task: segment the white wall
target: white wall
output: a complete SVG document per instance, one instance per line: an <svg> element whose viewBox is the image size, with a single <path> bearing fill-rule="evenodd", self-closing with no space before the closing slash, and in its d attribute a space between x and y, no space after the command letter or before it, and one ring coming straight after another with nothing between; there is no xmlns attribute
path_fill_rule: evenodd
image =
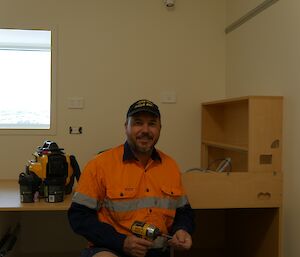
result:
<svg viewBox="0 0 300 257"><path fill-rule="evenodd" d="M299 28L300 22L299 16L300 10L300 2L297 0L279 0L279 1L234 31L228 34L226 38L227 44L226 52L227 54L227 64L226 93L227 97L245 95L284 95L284 121L283 160L284 184L284 220L283 229L284 257L298 257L300 254L300 245L297 240L300 236L300 207L299 203L300 193L299 185L300 177L299 166L300 168L300 161L298 154L300 151L300 120L299 116L300 108L300 100L299 102L300 90L299 86L300 80L300 74L299 70L300 64L300 32ZM233 15L236 15L239 7L234 0L227 0L227 10L235 10L234 13L229 11L227 21L233 21ZM248 6L256 6L257 1L252 0L248 2ZM240 16L244 16L244 9L240 8Z"/></svg>
<svg viewBox="0 0 300 257"><path fill-rule="evenodd" d="M33 151L47 139L54 140L70 154L76 154L81 167L98 151L123 143L125 139L123 126L127 109L132 102L141 98L148 98L159 104L162 114L163 128L159 147L177 160L182 170L200 165L200 103L204 100L223 97L225 93L225 36L223 32L225 20L225 0L193 0L177 1L175 9L171 11L164 7L163 0L55 0L2 0L0 4L0 27L10 27L27 26L31 28L45 26L55 26L58 35L57 92L57 133L53 136L44 136L0 135L0 156L1 166L0 179L14 179L23 169ZM85 108L81 110L67 109L68 97L83 97L85 101ZM177 93L177 104L160 104L160 94L165 91L173 91ZM83 135L68 135L68 129L70 125L83 127Z"/></svg>
<svg viewBox="0 0 300 257"><path fill-rule="evenodd" d="M33 151L47 139L53 140L68 153L76 155L82 169L87 161L100 150L106 149L123 143L125 139L124 129L125 115L129 106L132 102L141 98L148 98L156 102L161 109L163 126L161 137L158 147L175 158L183 171L192 167L200 167L200 102L225 97L225 37L224 33L225 15L225 0L178 0L174 10L167 10L161 0L1 0L0 5L0 27L55 27L57 34L57 81L56 108L57 132L54 136L34 135L0 135L0 160L1 166L0 179L16 179L25 166ZM40 247L34 247L31 239L36 239L39 228L31 231L32 235L25 237L32 223L42 224L44 217L52 222L52 215L43 213L40 215L21 215L22 229L19 249L25 253L47 250L47 240L53 240L53 233L45 233L41 239ZM54 246L48 244L49 252L68 251L82 248L82 244L77 244L71 249L75 234L71 238L69 228L64 221L59 221L61 217L54 217L67 234L65 240ZM68 97L84 97L86 107L82 110L71 110L67 108ZM160 94L165 91L173 91L177 93L177 104L160 104ZM83 135L68 135L68 126L83 126Z"/></svg>

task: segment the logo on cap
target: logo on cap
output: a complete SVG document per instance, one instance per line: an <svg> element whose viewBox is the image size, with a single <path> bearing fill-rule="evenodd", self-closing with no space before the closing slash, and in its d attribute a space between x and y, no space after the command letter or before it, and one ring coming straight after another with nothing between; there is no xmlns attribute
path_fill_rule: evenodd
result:
<svg viewBox="0 0 300 257"><path fill-rule="evenodd" d="M160 112L157 105L150 101L145 99L143 99L137 101L131 105L127 113L127 117L131 116L139 112L148 112L153 114L159 117L160 117Z"/></svg>

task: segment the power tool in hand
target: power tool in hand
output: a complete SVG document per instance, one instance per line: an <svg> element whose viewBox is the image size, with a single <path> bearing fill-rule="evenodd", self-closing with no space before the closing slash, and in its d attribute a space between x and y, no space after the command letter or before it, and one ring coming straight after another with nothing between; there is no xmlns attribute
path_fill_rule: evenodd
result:
<svg viewBox="0 0 300 257"><path fill-rule="evenodd" d="M158 236L161 236L170 239L172 239L172 236L165 234L161 233L161 231L155 226L151 224L139 221L134 221L134 222L131 227L131 229L130 229L133 234L137 236L148 240L151 241L155 240Z"/></svg>

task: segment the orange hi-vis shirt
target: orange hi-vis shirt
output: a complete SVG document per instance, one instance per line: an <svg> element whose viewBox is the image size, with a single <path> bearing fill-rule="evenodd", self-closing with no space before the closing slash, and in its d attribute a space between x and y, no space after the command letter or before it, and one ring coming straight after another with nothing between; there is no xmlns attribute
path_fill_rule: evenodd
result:
<svg viewBox="0 0 300 257"><path fill-rule="evenodd" d="M75 191L73 202L77 203L98 211L98 217L99 221L110 224L120 233L128 235L131 234L130 229L134 221L141 221L152 224L158 227L162 233L168 233L172 225L176 212L176 208L182 207L188 203L181 181L181 174L175 161L171 158L162 152L154 149L151 159L145 168L135 158L127 142L125 144L106 151L98 155L86 165Z"/></svg>

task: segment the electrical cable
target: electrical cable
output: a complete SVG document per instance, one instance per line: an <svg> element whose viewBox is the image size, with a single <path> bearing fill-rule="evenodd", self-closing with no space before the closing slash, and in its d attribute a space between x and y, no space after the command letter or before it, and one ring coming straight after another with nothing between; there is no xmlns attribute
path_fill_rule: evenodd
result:
<svg viewBox="0 0 300 257"><path fill-rule="evenodd" d="M224 172L227 168L227 172L231 172L232 170L231 158L227 157L228 158L221 158L215 159L209 163L208 167L206 168L198 167L190 168L184 171L185 173L188 172L194 171L207 172ZM219 162L216 169L212 169L212 165L213 165L217 162ZM223 165L222 163L223 161Z"/></svg>
<svg viewBox="0 0 300 257"><path fill-rule="evenodd" d="M227 157L228 158L219 158L212 161L208 166L208 170L212 170L211 167L211 166L217 162L219 162L218 166L217 167L214 171L217 172L224 172L227 167L229 167L228 173L232 171L231 158Z"/></svg>
<svg viewBox="0 0 300 257"><path fill-rule="evenodd" d="M200 168L194 167L196 168L190 168L184 171L185 172L197 171L206 172L206 169L204 168Z"/></svg>
<svg viewBox="0 0 300 257"><path fill-rule="evenodd" d="M9 230L5 235L1 241L0 250L0 257L3 257L7 255L9 251L11 251L13 248L17 240L17 236L19 232L20 228L20 224L18 223L14 228Z"/></svg>

